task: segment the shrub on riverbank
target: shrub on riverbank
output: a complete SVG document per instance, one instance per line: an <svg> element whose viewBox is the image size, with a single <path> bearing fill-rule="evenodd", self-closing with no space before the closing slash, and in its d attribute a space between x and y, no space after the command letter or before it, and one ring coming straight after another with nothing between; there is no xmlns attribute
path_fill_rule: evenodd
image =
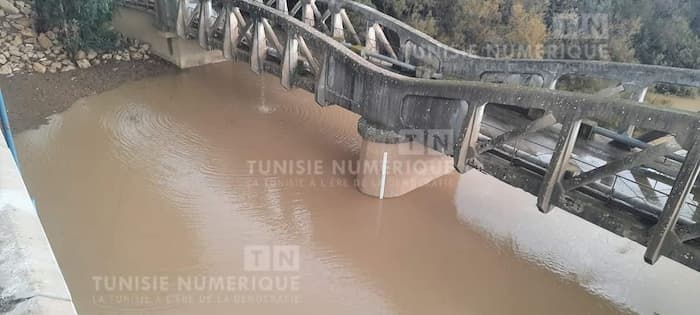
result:
<svg viewBox="0 0 700 315"><path fill-rule="evenodd" d="M111 28L110 23L116 8L114 0L35 0L36 11L38 16L37 21L37 29L42 32L57 26L61 31L59 35L66 49L73 54L80 50L95 49L114 49L118 44L118 34Z"/></svg>

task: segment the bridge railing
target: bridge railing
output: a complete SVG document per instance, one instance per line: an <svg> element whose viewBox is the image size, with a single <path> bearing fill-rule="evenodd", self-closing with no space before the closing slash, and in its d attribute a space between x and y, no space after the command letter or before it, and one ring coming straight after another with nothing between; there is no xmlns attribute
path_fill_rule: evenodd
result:
<svg viewBox="0 0 700 315"><path fill-rule="evenodd" d="M327 23L329 17L341 16L336 20L331 21L333 37L345 40L344 33L352 34L348 39L351 43L368 47L367 43L362 43L351 21L347 18L349 14L362 17L362 22L370 26L366 34L376 32L383 53L419 69L418 76L431 78L436 72L442 77L465 80L499 83L512 83L529 86L556 89L558 81L564 77L572 76L614 81L616 84L598 93L611 97L624 97L640 102L644 102L648 89L656 84L666 84L696 88L700 88L700 70L596 61L502 59L477 56L448 46L396 19L363 4L348 0L315 0L297 2L295 9L301 7L300 4L311 6L320 30L328 30ZM628 135L632 135L635 126L620 126L621 131ZM325 4L325 13L321 14L318 4ZM373 37L364 35L364 39ZM278 0L271 0L270 5ZM297 14L293 9L291 15ZM385 33L394 35L388 37Z"/></svg>
<svg viewBox="0 0 700 315"><path fill-rule="evenodd" d="M485 75L497 73L507 76L515 75L532 77L537 76L537 80L528 80L527 85L554 88L558 80L566 75L578 75L595 78L615 80L621 84L625 89L634 91L632 99L639 100L646 89L656 83L678 84L683 86L700 87L700 71L696 70L645 65L594 61L568 60L537 60L488 58L475 55L450 47L392 17L388 16L373 8L350 0L317 0L308 2L315 7L317 3L326 3L328 12L321 15L321 23L338 12L347 16L346 9L362 16L365 22L396 34L397 43L391 47L400 47L400 53L394 53L405 62L429 64L433 63L437 70L450 77L476 81L485 79ZM335 32L343 25L337 24Z"/></svg>
<svg viewBox="0 0 700 315"><path fill-rule="evenodd" d="M271 1L266 4L254 0L194 1L180 0L178 4L176 30L180 36L198 39L201 47L223 49L225 57L248 62L255 73L269 72L281 76L281 84L286 88L303 88L315 94L316 100L322 106L337 105L357 113L374 124L396 131L408 129L451 129L456 142L454 147L445 148L445 153L454 157L456 170L463 172L472 166L537 196L538 208L545 213L557 206L609 230L647 246L646 260L652 264L664 255L700 271L700 224L680 215L689 203L687 199L700 170L700 115L640 103L642 96L653 81L699 87L700 79L697 70L583 61L502 60L477 57L448 47L373 9L348 1L331 1L323 13L314 0L301 0L290 9L286 0ZM624 155L613 155L601 165L591 165L572 171L571 166L576 164L575 148L592 145L578 139L584 120L605 123L613 121L619 126L633 126L667 135L640 149ZM669 191L660 207L616 191L617 182L630 182L622 173L643 167L656 170L670 167ZM623 89L631 88L635 95L632 99L552 90L557 79L569 73L592 75L620 81ZM515 111L534 111L543 113L496 133L485 132L489 118L484 112L491 107L508 108ZM541 76L541 85L513 86L480 82L487 72L502 71L509 75L535 74ZM543 160L518 144L540 133L550 134L552 146L548 158ZM360 13L368 21L365 33L359 33L346 8ZM438 59L420 59L415 53L417 48L437 52ZM385 31L386 26L399 36L400 44L393 43ZM672 154L683 157L669 162L665 157ZM461 80L440 80L452 76ZM604 182L613 177L612 185Z"/></svg>
<svg viewBox="0 0 700 315"><path fill-rule="evenodd" d="M700 88L700 70L645 65L595 61L502 59L481 57L448 46L396 19L363 4L348 0L308 0L290 1L294 6L290 7L287 0L267 0L266 4L282 10L329 35L334 38L359 48L366 54L378 54L421 70L425 73L436 72L446 77L464 80L493 82L496 77L501 78L498 82L518 82L528 86L554 88L561 77L571 75L617 81L621 88L610 91L609 95L619 95L626 91L629 98L638 101L643 101L646 91L655 84L661 83ZM186 0L179 2L188 8L181 14L197 21L198 16L191 16L190 12L198 10L200 1L196 0ZM223 7L224 1L205 2L212 19L216 18L220 9L214 10L215 6ZM155 0L123 0L132 3L147 3L141 7L152 7ZM350 16L361 17L359 21ZM364 24L362 29L355 24ZM513 77L521 79L513 81ZM170 1L157 0L166 3Z"/></svg>

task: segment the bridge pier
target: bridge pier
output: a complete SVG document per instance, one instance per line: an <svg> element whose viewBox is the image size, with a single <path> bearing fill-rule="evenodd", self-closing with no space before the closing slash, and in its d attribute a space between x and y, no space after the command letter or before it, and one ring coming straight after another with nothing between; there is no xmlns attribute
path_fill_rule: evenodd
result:
<svg viewBox="0 0 700 315"><path fill-rule="evenodd" d="M395 132L382 129L362 118L358 124L358 130L363 139L360 154L358 172L356 183L358 188L362 193L381 199L399 197L430 183L435 180L454 171L453 159L441 153L431 149L416 141L403 136Z"/></svg>
<svg viewBox="0 0 700 315"><path fill-rule="evenodd" d="M130 38L137 39L142 42L149 43L151 47L151 52L183 69L208 64L226 61L221 50L208 50L201 47L199 42L192 41L179 38L175 32L161 30L154 26L152 18L149 14L135 9L123 7L118 14L114 16L112 23L117 30Z"/></svg>

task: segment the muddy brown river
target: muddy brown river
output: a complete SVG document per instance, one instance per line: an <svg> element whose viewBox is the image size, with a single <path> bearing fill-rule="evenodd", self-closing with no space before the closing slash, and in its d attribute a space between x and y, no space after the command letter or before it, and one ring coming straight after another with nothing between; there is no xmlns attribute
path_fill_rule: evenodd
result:
<svg viewBox="0 0 700 315"><path fill-rule="evenodd" d="M284 91L273 76L255 76L244 65L220 64L127 84L111 91L80 100L67 111L52 117L49 124L17 135L22 170L80 314L568 314L699 314L700 274L664 258L655 267L642 263L643 248L559 210L544 216L535 208L535 198L478 172L449 175L406 196L382 201L363 195L353 187L353 173L332 171L329 165L357 159L361 142L356 130L358 116L337 108L320 109L306 91Z"/></svg>

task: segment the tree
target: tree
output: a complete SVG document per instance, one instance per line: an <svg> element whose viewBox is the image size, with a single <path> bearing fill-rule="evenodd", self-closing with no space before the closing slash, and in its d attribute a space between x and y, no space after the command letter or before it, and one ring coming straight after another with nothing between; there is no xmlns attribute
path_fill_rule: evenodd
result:
<svg viewBox="0 0 700 315"><path fill-rule="evenodd" d="M555 47L544 52L551 52L544 57L551 58L612 60L622 62L639 62L671 66L698 68L700 63L700 0L452 0L361 0L371 3L377 8L452 46L484 55L502 56L502 49L495 55L490 47L529 47L525 54L515 53L513 57L541 58L540 51L533 49L539 46ZM600 20L605 36L557 37L561 27L558 19L570 17L585 19L593 15Z"/></svg>
<svg viewBox="0 0 700 315"><path fill-rule="evenodd" d="M440 12L445 12L445 19L440 23L443 30L447 30L448 40L464 48L484 47L485 45L497 43L500 40L496 29L500 23L502 18L500 10L502 4L502 0L485 1L481 0L456 0L452 9L446 8ZM455 30L451 33L448 31L451 29Z"/></svg>
<svg viewBox="0 0 700 315"><path fill-rule="evenodd" d="M505 30L504 34L508 44L518 46L523 46L527 48L522 55L517 55L517 57L524 58L542 58L543 54L542 45L543 47L547 34L547 28L543 21L544 11L544 6L531 6L528 10L521 1L517 0L509 7L509 15L506 21Z"/></svg>
<svg viewBox="0 0 700 315"><path fill-rule="evenodd" d="M645 17L639 34L635 37L636 55L642 63L689 68L700 68L700 39L691 27L687 12L691 8L690 3L682 0L655 0L651 12Z"/></svg>

